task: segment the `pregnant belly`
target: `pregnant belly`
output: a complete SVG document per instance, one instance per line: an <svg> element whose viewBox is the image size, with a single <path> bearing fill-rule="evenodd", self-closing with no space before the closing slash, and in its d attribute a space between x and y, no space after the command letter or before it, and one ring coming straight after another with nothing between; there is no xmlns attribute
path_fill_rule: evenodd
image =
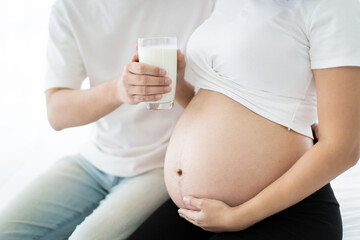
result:
<svg viewBox="0 0 360 240"><path fill-rule="evenodd" d="M176 125L167 150L165 162L165 182L169 193L174 202L180 207L184 206L182 199L186 195L202 198L209 198L221 200L232 206L238 205L250 199L275 180L291 167L312 145L312 140L262 117L229 98L219 93L206 90L200 90L190 103Z"/></svg>

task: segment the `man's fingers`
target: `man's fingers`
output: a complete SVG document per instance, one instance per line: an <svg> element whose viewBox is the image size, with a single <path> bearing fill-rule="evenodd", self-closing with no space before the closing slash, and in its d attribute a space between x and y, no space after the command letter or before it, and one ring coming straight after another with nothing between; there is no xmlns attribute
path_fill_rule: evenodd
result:
<svg viewBox="0 0 360 240"><path fill-rule="evenodd" d="M158 76L164 76L166 75L166 71L164 69L154 66L147 64L135 62L131 62L126 65L126 70L131 73L139 75L143 75Z"/></svg>
<svg viewBox="0 0 360 240"><path fill-rule="evenodd" d="M139 62L139 56L137 52L136 54L134 54L131 60L131 62Z"/></svg>
<svg viewBox="0 0 360 240"><path fill-rule="evenodd" d="M128 89L128 94L133 95L146 95L163 94L168 93L171 91L171 87L167 86L163 87L145 86L130 86Z"/></svg>
<svg viewBox="0 0 360 240"><path fill-rule="evenodd" d="M157 77L146 75L142 75L128 74L126 78L126 83L127 85L140 86L167 86L171 84L171 79L166 77Z"/></svg>
<svg viewBox="0 0 360 240"><path fill-rule="evenodd" d="M149 95L145 96L141 95L136 95L132 97L132 103L135 104L142 102L149 102L149 101L151 102L160 100L162 97L161 93L156 95Z"/></svg>

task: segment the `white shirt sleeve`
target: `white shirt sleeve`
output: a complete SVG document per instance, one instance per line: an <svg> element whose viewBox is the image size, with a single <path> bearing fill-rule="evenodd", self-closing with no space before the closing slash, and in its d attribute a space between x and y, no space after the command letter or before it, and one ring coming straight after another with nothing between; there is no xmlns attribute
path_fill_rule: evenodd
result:
<svg viewBox="0 0 360 240"><path fill-rule="evenodd" d="M53 5L49 21L49 36L47 48L47 65L45 81L45 90L57 87L80 89L82 82L87 76L81 55L80 50L73 32L72 33L71 25L66 16L66 15L61 12L57 5Z"/></svg>
<svg viewBox="0 0 360 240"><path fill-rule="evenodd" d="M310 18L309 33L310 48L311 68L316 69L344 66L360 66L360 0L322 0L316 8Z"/></svg>

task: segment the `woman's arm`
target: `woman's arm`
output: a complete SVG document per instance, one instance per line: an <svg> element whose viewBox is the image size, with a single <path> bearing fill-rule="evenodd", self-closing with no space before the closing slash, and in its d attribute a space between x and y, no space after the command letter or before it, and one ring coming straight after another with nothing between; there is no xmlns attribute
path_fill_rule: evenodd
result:
<svg viewBox="0 0 360 240"><path fill-rule="evenodd" d="M207 230L216 232L227 231L237 231L242 230L260 221L293 205L315 192L336 177L357 163L360 156L360 67L342 67L328 69L314 70L318 101L319 131L319 141L294 164L288 171L253 198L241 205L231 208L220 201L205 199L185 198L189 204L197 207L200 211L194 211L183 209L179 210L180 215L195 224Z"/></svg>

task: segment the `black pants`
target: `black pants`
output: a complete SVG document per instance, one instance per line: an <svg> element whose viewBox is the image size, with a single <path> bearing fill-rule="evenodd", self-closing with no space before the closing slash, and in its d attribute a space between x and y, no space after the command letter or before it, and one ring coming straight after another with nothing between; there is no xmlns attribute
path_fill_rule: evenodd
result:
<svg viewBox="0 0 360 240"><path fill-rule="evenodd" d="M204 239L217 240L342 240L342 223L339 209L339 205L329 184L328 184L307 198L295 205L268 218L261 221L245 230L237 232L219 233L216 234L205 231L181 218L177 213L178 207L170 200L167 201L146 220L135 232L128 240L200 240Z"/></svg>

